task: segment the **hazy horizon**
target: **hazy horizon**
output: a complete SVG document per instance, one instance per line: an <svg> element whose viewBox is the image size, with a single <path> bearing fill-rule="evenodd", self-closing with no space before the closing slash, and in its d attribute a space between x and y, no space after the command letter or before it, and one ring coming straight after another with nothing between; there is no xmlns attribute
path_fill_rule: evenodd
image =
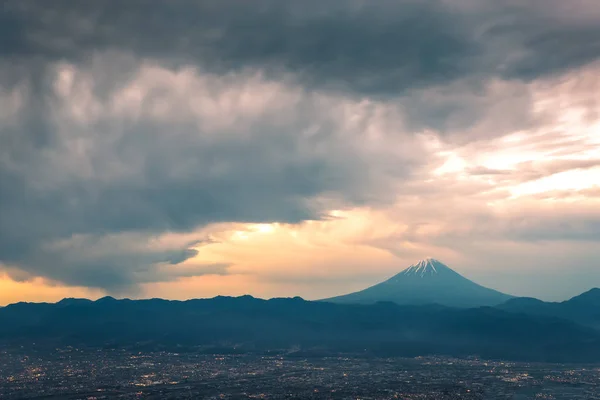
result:
<svg viewBox="0 0 600 400"><path fill-rule="evenodd" d="M433 256L476 283L507 293L553 301L565 300L600 285L600 25L600 2L581 0L574 6L558 0L519 2L515 0L345 1L288 3L274 0L209 2L82 2L7 0L3 10L0 67L0 305L22 301L56 301L66 297L193 298L249 294L260 298L298 296L314 300L352 292L385 280L420 259Z"/></svg>
<svg viewBox="0 0 600 400"><path fill-rule="evenodd" d="M281 298L302 297L297 294L289 293L285 295L268 297L254 296L250 293L238 293L230 295L218 293L219 294L208 296L176 297L164 298L167 300L189 300L207 298L213 298L219 296L228 296L237 297L249 295L256 298L264 299ZM405 268L390 276L386 276L377 281L365 283L361 286L354 287L355 285L349 286L355 289L347 289L346 291L327 295L328 296L342 295L350 293L354 291L359 291L375 284L383 282L397 275L401 275L405 271L418 264L421 260ZM158 298L155 296L142 296L138 295L131 297L124 295L120 296L115 294L98 294L94 296L88 297L65 296L59 299L51 299L44 302L56 302L68 298L83 298L91 300L97 300L104 297L113 297L117 299L143 299ZM597 287L592 286L581 292L577 292L564 298L543 296L535 296L528 294L514 294L510 292L504 292L506 294L518 297L532 297L547 301L563 301L568 300ZM311 301L324 299L325 296L310 298L302 298ZM503 292L502 290L495 287L482 284L485 287ZM466 276L462 275L473 282L481 285L481 283ZM3 306L26 300L21 300L0 305ZM514 275L511 280L509 277L509 282L514 280ZM537 277L543 279L546 277ZM432 258L428 257L424 260ZM434 260L439 262L441 260ZM514 287L517 285L511 285Z"/></svg>

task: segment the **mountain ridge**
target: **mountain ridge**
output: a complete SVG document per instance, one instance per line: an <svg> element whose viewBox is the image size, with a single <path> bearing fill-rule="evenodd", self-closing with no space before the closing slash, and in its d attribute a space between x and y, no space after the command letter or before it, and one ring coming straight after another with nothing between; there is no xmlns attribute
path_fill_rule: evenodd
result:
<svg viewBox="0 0 600 400"><path fill-rule="evenodd" d="M556 302L547 302L537 299L529 297L519 297L511 299L504 303L497 306L497 308L510 312L538 316L555 317L572 321L577 323L595 328L600 330L600 288L593 288L589 290L564 301Z"/></svg>
<svg viewBox="0 0 600 400"><path fill-rule="evenodd" d="M399 304L440 304L445 306L466 308L484 306L495 306L515 297L480 285L464 277L441 262L433 258L426 258L408 267L385 281L356 292L324 299L322 301L341 303L373 304L379 301L389 301Z"/></svg>
<svg viewBox="0 0 600 400"><path fill-rule="evenodd" d="M574 362L600 362L600 332L569 321L551 317L517 314L490 307L463 309L431 305L399 305L392 303L362 304L339 304L291 298L258 299L251 296L230 297L220 296L210 299L194 299L183 301L157 299L74 302L70 304L22 303L0 309L0 346L31 346L53 348L64 346L190 351L208 351L225 348L245 352L280 350L297 346L303 349L322 349L336 353L357 352L390 356L447 355L458 356L477 355L486 358L539 361Z"/></svg>

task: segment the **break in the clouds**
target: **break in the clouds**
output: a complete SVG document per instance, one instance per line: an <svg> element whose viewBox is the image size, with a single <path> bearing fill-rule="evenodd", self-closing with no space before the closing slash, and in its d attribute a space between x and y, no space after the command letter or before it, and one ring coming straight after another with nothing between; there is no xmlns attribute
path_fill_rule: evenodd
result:
<svg viewBox="0 0 600 400"><path fill-rule="evenodd" d="M255 275L275 281L307 281L313 262L337 240L384 251L398 258L399 264L426 251L473 258L467 264L486 265L485 253L511 242L516 255L533 242L592 244L598 237L600 216L597 187L600 158L600 91L596 77L600 70L600 6L594 1L511 1L472 1L468 0L284 2L280 1L78 2L5 1L0 28L0 265L15 280L42 278L68 285L126 293L139 287L200 276ZM319 221L320 230L338 222L335 210L370 210L383 215L351 239L336 231L325 245L315 243L310 233L310 247L290 248L289 259L298 251L311 251L315 258L287 273L283 257L279 269L260 275L264 254L243 265L231 251L210 258L205 250L232 238L213 239L211 227L229 223L282 224L292 231L307 221ZM354 266L371 269L366 258ZM343 217L352 220L363 214L347 213ZM468 242L480 246L470 251Z"/></svg>

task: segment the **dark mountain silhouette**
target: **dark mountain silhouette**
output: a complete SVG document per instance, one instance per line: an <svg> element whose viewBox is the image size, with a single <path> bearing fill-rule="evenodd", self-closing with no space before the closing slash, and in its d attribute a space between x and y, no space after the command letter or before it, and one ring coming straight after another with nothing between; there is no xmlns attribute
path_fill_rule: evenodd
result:
<svg viewBox="0 0 600 400"><path fill-rule="evenodd" d="M86 304L92 302L92 301L88 299L76 298L65 298L55 304L65 306L81 304Z"/></svg>
<svg viewBox="0 0 600 400"><path fill-rule="evenodd" d="M261 300L246 295L238 298L224 297L186 301L148 300L120 300L105 298L97 301L69 300L54 304L19 303L0 308L0 345L32 346L53 348L60 346L124 347L145 350L171 349L178 351L260 351L299 348L304 351L364 353L389 356L411 356L435 354L458 356L477 355L488 358L541 361L572 362L600 362L600 333L572 322L552 317L519 314L488 307L469 309L448 308L438 305L402 306L387 301L371 305L353 305L306 301L300 298Z"/></svg>
<svg viewBox="0 0 600 400"><path fill-rule="evenodd" d="M600 329L600 289L595 288L591 290L562 302L546 302L532 298L514 298L496 307L498 308L507 311L532 315L537 315L557 317L574 321L578 323Z"/></svg>
<svg viewBox="0 0 600 400"><path fill-rule="evenodd" d="M411 266L389 279L383 282L358 292L322 300L327 302L344 303L371 304L381 301L389 301L399 304L430 304L435 303L447 306L460 307L494 306L502 303L514 297L494 290L486 288L473 282L457 273L442 263L434 259L428 258Z"/></svg>

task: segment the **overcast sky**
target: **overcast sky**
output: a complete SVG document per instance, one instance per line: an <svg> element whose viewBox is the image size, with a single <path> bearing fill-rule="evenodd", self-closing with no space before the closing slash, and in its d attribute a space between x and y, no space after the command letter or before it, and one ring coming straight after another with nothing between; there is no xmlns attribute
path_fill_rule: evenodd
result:
<svg viewBox="0 0 600 400"><path fill-rule="evenodd" d="M600 285L600 3L596 0L319 0L129 1L6 0L0 18L0 305L17 301L53 301L65 297L162 297L179 299L225 295L328 297L356 290L388 278L423 257L433 256L476 282L512 294L559 301Z"/></svg>

